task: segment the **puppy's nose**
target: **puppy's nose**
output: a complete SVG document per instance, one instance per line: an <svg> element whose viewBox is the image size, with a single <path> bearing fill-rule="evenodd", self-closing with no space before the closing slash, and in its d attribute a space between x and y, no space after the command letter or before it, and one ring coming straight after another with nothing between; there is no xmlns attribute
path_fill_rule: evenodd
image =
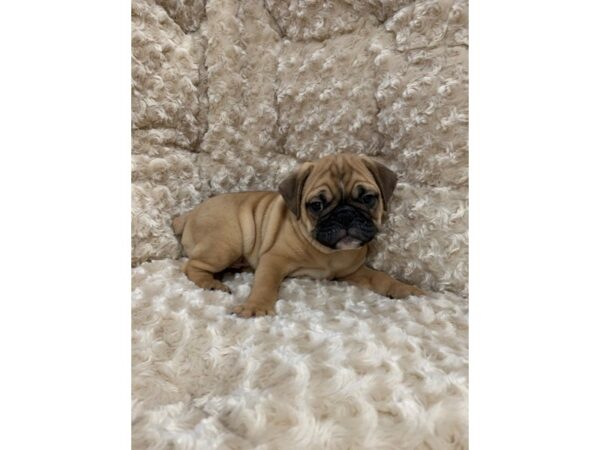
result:
<svg viewBox="0 0 600 450"><path fill-rule="evenodd" d="M352 208L348 206L341 206L336 214L336 218L339 223L345 227L350 226L355 216L354 212Z"/></svg>

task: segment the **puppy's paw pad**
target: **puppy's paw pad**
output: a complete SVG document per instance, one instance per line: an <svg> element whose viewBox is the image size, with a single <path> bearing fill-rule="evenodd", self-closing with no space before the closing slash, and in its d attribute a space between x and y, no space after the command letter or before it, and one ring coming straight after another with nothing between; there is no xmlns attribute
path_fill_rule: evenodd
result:
<svg viewBox="0 0 600 450"><path fill-rule="evenodd" d="M275 314L274 307L270 306L260 305L255 305L244 303L246 304L239 305L233 308L232 312L238 316L244 318L254 317L258 317Z"/></svg>

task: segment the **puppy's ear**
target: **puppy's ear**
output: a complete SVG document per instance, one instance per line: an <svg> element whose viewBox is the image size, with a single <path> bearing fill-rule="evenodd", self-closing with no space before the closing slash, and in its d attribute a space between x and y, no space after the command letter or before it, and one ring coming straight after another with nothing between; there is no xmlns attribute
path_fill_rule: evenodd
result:
<svg viewBox="0 0 600 450"><path fill-rule="evenodd" d="M366 166L373 176L380 190L383 200L383 207L386 212L388 209L388 205L394 190L397 183L397 175L383 164L368 157L361 157Z"/></svg>
<svg viewBox="0 0 600 450"><path fill-rule="evenodd" d="M304 163L292 172L288 177L283 180L279 186L279 192L285 200L287 206L298 219L300 217L301 209L302 193L304 185L313 168L313 165L309 163Z"/></svg>

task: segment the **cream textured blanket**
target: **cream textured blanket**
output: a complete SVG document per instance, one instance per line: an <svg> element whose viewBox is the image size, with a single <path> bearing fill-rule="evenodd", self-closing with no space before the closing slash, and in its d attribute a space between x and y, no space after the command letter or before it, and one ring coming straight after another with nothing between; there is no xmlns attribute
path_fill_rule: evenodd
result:
<svg viewBox="0 0 600 450"><path fill-rule="evenodd" d="M467 201L468 197L467 138L467 3L460 0L273 1L132 0L132 148L133 378L133 444L135 448L392 449L467 448ZM235 290L232 296L198 289L178 271L180 247L170 227L170 219L218 191L272 189L299 162L340 151L359 152L377 157L401 176L385 228L378 239L372 266L437 293L430 298L395 301L340 283L299 279L284 281L275 317L244 320L226 314L231 306L242 301L249 292L253 274L239 274L225 281Z"/></svg>

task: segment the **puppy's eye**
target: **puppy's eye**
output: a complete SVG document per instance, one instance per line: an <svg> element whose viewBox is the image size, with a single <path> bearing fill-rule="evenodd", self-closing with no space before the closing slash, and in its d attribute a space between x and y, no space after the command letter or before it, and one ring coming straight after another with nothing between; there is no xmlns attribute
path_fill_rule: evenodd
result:
<svg viewBox="0 0 600 450"><path fill-rule="evenodd" d="M316 200L309 203L308 204L308 208L311 212L316 213L322 211L324 205L322 204L324 203L318 200Z"/></svg>
<svg viewBox="0 0 600 450"><path fill-rule="evenodd" d="M376 204L377 200L377 196L373 194L366 194L361 197L362 204L363 203L369 207L373 207Z"/></svg>

